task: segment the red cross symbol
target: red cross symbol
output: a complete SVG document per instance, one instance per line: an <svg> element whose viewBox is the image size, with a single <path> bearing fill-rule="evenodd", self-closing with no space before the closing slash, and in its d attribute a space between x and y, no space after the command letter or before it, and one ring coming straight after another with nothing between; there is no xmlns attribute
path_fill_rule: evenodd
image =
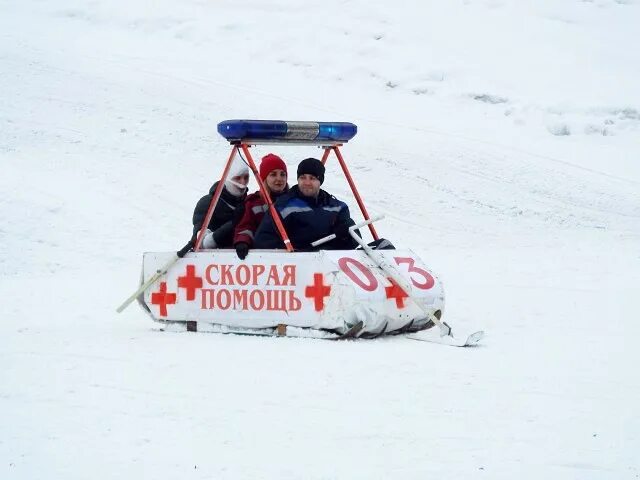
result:
<svg viewBox="0 0 640 480"><path fill-rule="evenodd" d="M178 288L186 288L186 298L188 301L195 300L196 292L197 288L202 288L203 282L202 277L196 276L195 273L195 265L186 265L186 275L178 277Z"/></svg>
<svg viewBox="0 0 640 480"><path fill-rule="evenodd" d="M391 284L390 286L385 287L385 294L388 299L395 299L396 305L397 308L401 309L405 307L405 298L408 298L408 294L391 278L387 277Z"/></svg>
<svg viewBox="0 0 640 480"><path fill-rule="evenodd" d="M167 286L166 282L161 282L159 292L152 293L151 298L151 303L160 306L160 316L167 316L167 305L176 303L176 293L167 293Z"/></svg>
<svg viewBox="0 0 640 480"><path fill-rule="evenodd" d="M314 273L314 281L313 285L305 287L305 298L314 298L314 306L316 311L322 311L324 307L324 298L330 294L331 288L332 287L324 285L323 280L323 273Z"/></svg>

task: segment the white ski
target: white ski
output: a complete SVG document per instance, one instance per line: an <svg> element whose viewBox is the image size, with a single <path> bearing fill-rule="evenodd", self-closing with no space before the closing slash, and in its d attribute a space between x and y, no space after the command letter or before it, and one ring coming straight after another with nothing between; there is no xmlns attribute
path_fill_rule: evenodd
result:
<svg viewBox="0 0 640 480"><path fill-rule="evenodd" d="M224 334L275 337L294 337L333 340L357 340L364 323L359 322L341 335L337 333L308 328L288 326L283 334L279 334L276 328L252 328L234 327L203 322L198 322L196 326L191 328L191 331L195 331ZM476 345L484 336L484 331L478 331L468 335L454 336L450 335L440 336L440 329L434 328L417 332L397 335L413 340L435 343L452 346L463 347ZM180 321L176 322L168 322L161 330L178 332L190 330L186 322Z"/></svg>
<svg viewBox="0 0 640 480"><path fill-rule="evenodd" d="M436 343L451 346L462 347L475 346L484 336L484 331L477 331L471 334L457 335L455 336L451 335L441 336L438 330L434 328L428 330L404 335L404 337L412 340Z"/></svg>

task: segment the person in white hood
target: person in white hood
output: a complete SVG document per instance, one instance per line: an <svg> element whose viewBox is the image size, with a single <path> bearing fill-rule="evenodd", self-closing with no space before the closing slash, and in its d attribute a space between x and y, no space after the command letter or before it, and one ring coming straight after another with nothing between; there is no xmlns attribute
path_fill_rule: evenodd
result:
<svg viewBox="0 0 640 480"><path fill-rule="evenodd" d="M231 167L224 185L218 202L215 208L201 246L206 249L221 248L231 248L233 244L233 234L235 225L242 216L244 203L247 194L249 179L249 170L246 164L240 160L236 160ZM193 226L193 236L196 237L203 223L219 182L215 182L211 187L208 194L202 197L198 202L194 210L192 222Z"/></svg>

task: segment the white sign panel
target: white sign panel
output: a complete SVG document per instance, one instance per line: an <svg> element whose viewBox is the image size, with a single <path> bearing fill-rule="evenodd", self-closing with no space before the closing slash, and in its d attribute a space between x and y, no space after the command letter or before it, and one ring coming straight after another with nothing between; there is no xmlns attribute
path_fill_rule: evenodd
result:
<svg viewBox="0 0 640 480"><path fill-rule="evenodd" d="M383 322L391 326L389 330L399 328L417 318L425 316L424 310L414 303L418 300L432 312L444 308L444 296L441 284L411 251L388 250L376 252L412 290L407 292L393 281L363 251L326 251L303 253L290 253L282 251L251 251L245 260L239 260L233 250L214 250L189 254L178 261L164 277L146 291L144 299L154 319L161 321L194 321L250 328L273 327L280 324L321 329L336 329L359 320L365 321L371 331ZM145 253L143 267L143 281L153 275L170 257L172 253Z"/></svg>

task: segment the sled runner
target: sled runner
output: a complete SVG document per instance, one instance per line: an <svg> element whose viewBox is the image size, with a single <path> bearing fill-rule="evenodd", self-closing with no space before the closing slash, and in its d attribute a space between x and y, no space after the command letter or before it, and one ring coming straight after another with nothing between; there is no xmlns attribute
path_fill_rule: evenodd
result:
<svg viewBox="0 0 640 480"><path fill-rule="evenodd" d="M306 336L317 338L372 338L384 335L413 334L422 330L433 329L433 338L450 337L442 343L452 344L451 327L441 320L444 309L444 292L441 282L412 250L373 250L354 231L366 226L374 240L380 239L373 222L380 218L371 218L361 198L341 152L341 147L356 135L357 128L353 123L264 121L260 120L229 120L218 123L218 131L231 144L231 151L201 229L193 241L179 252L148 252L144 254L140 289L117 310L121 311L135 298L152 319L171 328L256 335ZM232 164L237 156L247 164L265 199L269 194L258 172L250 148L265 145L292 145L321 147L323 165L334 153L365 221L348 229L351 235L361 246L354 250L322 250L314 252L295 252L272 202L268 201L269 210L286 248L281 250L252 249L246 259L240 260L233 249L204 250L201 243Z"/></svg>

